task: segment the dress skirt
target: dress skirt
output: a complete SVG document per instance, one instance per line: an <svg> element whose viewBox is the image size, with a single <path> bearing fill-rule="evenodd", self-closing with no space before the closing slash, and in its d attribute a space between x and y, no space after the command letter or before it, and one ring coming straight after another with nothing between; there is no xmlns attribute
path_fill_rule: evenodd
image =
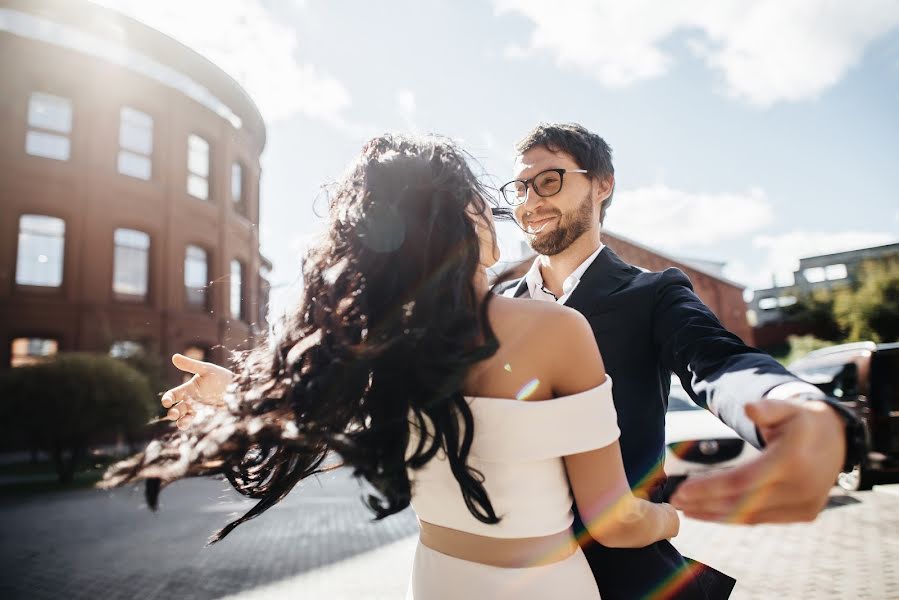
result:
<svg viewBox="0 0 899 600"><path fill-rule="evenodd" d="M464 560L435 551L419 542L416 549L406 600L462 600L491 599L540 600L562 598L570 600L600 600L600 595L586 559L580 548L569 557L561 561L543 566L519 568L498 567Z"/></svg>

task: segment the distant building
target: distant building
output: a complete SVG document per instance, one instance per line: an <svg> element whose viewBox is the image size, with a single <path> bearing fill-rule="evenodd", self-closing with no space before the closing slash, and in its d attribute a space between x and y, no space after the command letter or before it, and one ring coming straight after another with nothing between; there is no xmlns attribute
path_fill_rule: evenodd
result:
<svg viewBox="0 0 899 600"><path fill-rule="evenodd" d="M226 349L244 348L264 330L268 288L262 274L271 267L259 251L259 158L267 139L262 117L245 91L218 67L176 41L118 13L87 2L55 0L7 0L0 9L0 130L0 360L0 369L34 362L61 351L91 351L125 355L141 347L166 355L177 351L221 361Z"/></svg>
<svg viewBox="0 0 899 600"><path fill-rule="evenodd" d="M865 261L884 261L899 257L899 243L800 259L799 269L794 272L794 284L789 286L777 286L755 291L750 306L750 319L753 323L755 336L758 346L766 348L784 344L791 335L817 334L815 324L790 319L785 309L797 303L803 295L823 290L828 291L853 286L859 282L861 264Z"/></svg>
<svg viewBox="0 0 899 600"><path fill-rule="evenodd" d="M758 326L779 322L784 319L784 313L782 309L795 304L802 295L822 290L828 291L852 285L858 282L859 270L862 262L873 260L887 260L891 258L899 257L899 243L832 254L801 258L798 270L794 272L794 284L789 286L779 286L755 291L750 307Z"/></svg>
<svg viewBox="0 0 899 600"><path fill-rule="evenodd" d="M602 242L608 246L624 261L639 267L653 271L661 271L674 266L685 272L692 282L695 290L700 299L716 314L723 326L749 344L754 344L752 329L747 319L746 304L743 298L744 286L726 278L721 274L724 264L719 262L671 257L659 251L604 229L602 233ZM524 276L534 260L533 255L510 269L518 276Z"/></svg>

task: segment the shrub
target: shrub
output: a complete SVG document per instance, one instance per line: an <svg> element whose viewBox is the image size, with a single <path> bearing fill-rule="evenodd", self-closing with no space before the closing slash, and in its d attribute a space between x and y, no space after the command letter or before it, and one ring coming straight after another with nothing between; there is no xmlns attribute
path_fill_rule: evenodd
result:
<svg viewBox="0 0 899 600"><path fill-rule="evenodd" d="M34 447L44 450L53 456L60 482L69 483L79 463L86 457L89 447L100 439L118 432L130 437L144 426L155 411L156 401L146 377L124 362L102 355L74 353L59 355L55 360L41 364L13 369L4 373L0 379L0 395L3 399L2 424L3 434L23 438Z"/></svg>

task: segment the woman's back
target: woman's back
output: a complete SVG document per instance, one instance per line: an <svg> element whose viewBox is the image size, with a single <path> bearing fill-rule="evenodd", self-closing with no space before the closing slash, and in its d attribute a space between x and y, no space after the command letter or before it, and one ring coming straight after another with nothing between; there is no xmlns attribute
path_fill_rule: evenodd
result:
<svg viewBox="0 0 899 600"><path fill-rule="evenodd" d="M473 416L474 431L468 464L483 476L483 484L500 522L492 525L476 519L467 507L447 458L442 452L420 469L411 471L412 505L422 524L421 544L417 550L409 596L459 598L489 590L492 597L542 598L564 588L571 598L599 598L593 576L571 532L573 499L563 457L615 443L619 434L611 393L611 380L606 378L593 340L593 354L578 347L578 336L570 333L584 317L564 307L527 300L492 298L488 307L488 318L500 345L497 353L473 367L467 377L464 392ZM584 375L567 382L563 376L571 367L571 361L592 361ZM418 443L420 432L412 426L409 447ZM520 589L523 582L528 581L528 590Z"/></svg>
<svg viewBox="0 0 899 600"><path fill-rule="evenodd" d="M467 396L539 401L576 393L598 386L604 379L601 361L597 359L596 352L582 353L574 351L570 344L578 341L564 334L578 327L584 318L572 309L555 304L526 299L515 299L499 296L491 299L488 308L488 318L499 343L499 349L494 355L474 366L469 372L463 392ZM582 367L582 375L573 377L570 373L579 363Z"/></svg>

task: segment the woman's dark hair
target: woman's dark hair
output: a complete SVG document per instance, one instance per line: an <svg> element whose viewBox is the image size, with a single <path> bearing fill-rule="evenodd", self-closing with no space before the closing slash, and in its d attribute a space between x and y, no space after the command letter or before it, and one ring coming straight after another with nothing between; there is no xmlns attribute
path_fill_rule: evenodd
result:
<svg viewBox="0 0 899 600"><path fill-rule="evenodd" d="M150 443L146 450L110 468L100 486L109 488L145 478L148 504L155 507L160 489L178 478L223 474L240 493L260 500L250 511L213 535L211 544L280 501L301 479L321 471L328 452L334 451L376 490L365 499L378 520L408 507L412 490L407 468L419 469L443 449L470 513L483 523L498 523L479 472L466 464L473 439L473 417L461 389L470 366L496 353L498 343L485 315L489 298L480 298L472 282L479 267L480 245L473 217L484 214L490 197L469 166L464 153L445 138L384 135L367 142L355 164L331 193L327 233L309 253L303 264L304 290L298 309L286 317L282 333L271 344L261 345L245 356L223 408L196 422L185 432L173 431ZM410 449L410 426L422 432Z"/></svg>

